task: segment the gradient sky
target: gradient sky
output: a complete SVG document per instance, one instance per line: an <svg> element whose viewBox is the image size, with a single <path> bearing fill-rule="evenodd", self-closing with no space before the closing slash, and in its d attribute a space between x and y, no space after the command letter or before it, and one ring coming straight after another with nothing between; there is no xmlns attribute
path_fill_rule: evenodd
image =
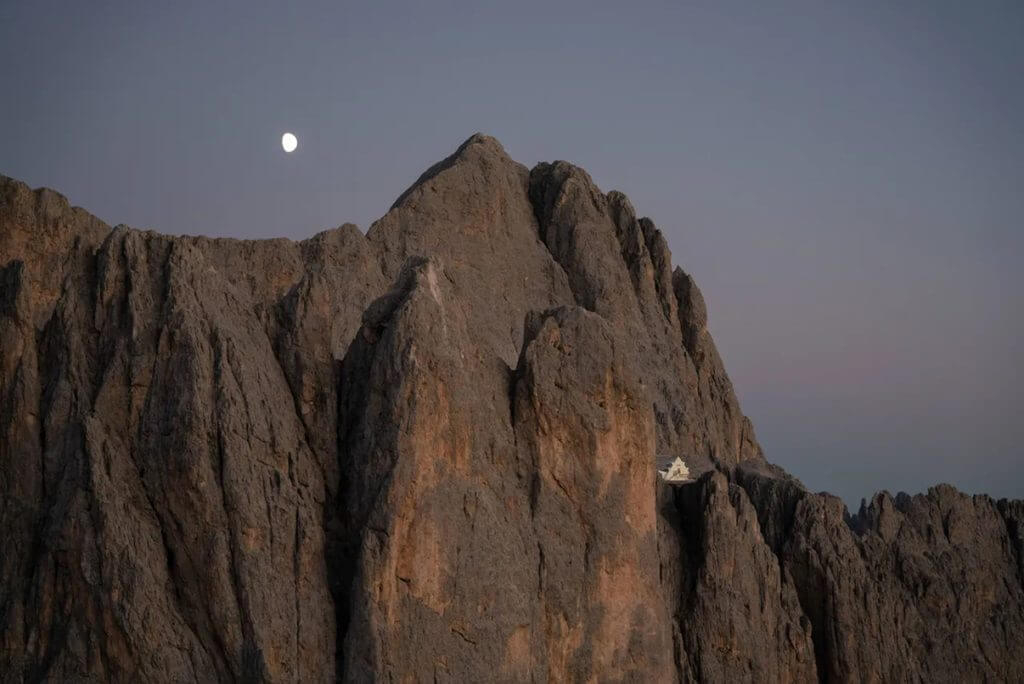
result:
<svg viewBox="0 0 1024 684"><path fill-rule="evenodd" d="M365 228L424 170L477 130L494 135L522 163L565 158L586 168L604 190L620 189L665 232L677 264L695 275L709 304L711 330L768 456L815 489L835 492L853 503L879 489L918 491L943 480L969 491L1024 498L1024 419L1021 412L1024 257L1024 5L1019 0L968 2L549 2L300 3L296 2L67 2L4 0L0 4L0 63L4 64L0 120L0 172L57 189L106 221L174 233L301 238L350 220ZM278 141L286 129L299 135L299 150L285 156Z"/></svg>

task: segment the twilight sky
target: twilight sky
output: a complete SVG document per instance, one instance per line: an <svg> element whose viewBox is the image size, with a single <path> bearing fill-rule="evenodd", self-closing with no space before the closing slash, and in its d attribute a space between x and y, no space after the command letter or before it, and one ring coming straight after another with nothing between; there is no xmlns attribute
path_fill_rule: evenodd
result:
<svg viewBox="0 0 1024 684"><path fill-rule="evenodd" d="M853 503L879 489L918 491L943 480L969 491L1024 498L1023 363L1024 257L1024 5L1019 0L866 2L427 2L409 4L332 2L68 2L5 0L0 5L0 63L5 64L0 113L0 172L57 189L106 221L176 233L300 239L350 220L365 228L424 170L478 129L500 139L512 157L526 164L564 158L585 167L604 190L620 189L665 232L677 263L694 275L704 291L718 347L768 456L816 490L829 490ZM279 143L285 129L298 134L299 150L285 156Z"/></svg>

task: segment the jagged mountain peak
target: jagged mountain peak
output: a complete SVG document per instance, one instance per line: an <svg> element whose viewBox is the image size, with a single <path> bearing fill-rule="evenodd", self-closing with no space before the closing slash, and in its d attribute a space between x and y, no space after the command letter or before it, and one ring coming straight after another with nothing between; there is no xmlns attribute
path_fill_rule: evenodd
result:
<svg viewBox="0 0 1024 684"><path fill-rule="evenodd" d="M937 488L915 498L879 497L853 517L837 498L812 493L764 459L707 329L707 308L694 280L676 266L662 233L619 193L603 193L583 170L563 161L526 168L510 159L495 139L477 134L424 174L365 235L349 224L301 242L220 240L110 228L55 194L0 177L0 523L9 553L0 554L0 672L13 681L631 680L635 681L1016 680L1024 678L1019 636L1024 629L1024 505ZM682 459L692 479L676 486L660 481L656 461Z"/></svg>
<svg viewBox="0 0 1024 684"><path fill-rule="evenodd" d="M457 148L453 154L429 167L412 185L396 199L391 208L399 207L423 186L429 183L433 178L446 170L458 165L491 166L517 165L507 155L501 143L495 138L478 132L471 136ZM486 178L478 176L474 181L486 183ZM485 187L479 190L486 191Z"/></svg>

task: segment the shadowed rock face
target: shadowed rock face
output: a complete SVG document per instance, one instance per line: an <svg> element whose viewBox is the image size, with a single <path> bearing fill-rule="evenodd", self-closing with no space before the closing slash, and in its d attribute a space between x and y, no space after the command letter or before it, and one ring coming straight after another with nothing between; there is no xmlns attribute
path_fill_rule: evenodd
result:
<svg viewBox="0 0 1024 684"><path fill-rule="evenodd" d="M598 191L585 172L563 161L527 169L509 159L496 141L478 134L422 176L365 235L349 224L302 242L215 240L108 227L54 193L0 177L0 660L1 681L827 681L1022 681L1024 671L1024 503L965 496L944 485L917 497L879 495L852 517L835 497L812 493L764 459L708 332L706 307L693 279L676 267L661 233L620 194ZM681 456L697 479L674 489L657 480L655 456Z"/></svg>

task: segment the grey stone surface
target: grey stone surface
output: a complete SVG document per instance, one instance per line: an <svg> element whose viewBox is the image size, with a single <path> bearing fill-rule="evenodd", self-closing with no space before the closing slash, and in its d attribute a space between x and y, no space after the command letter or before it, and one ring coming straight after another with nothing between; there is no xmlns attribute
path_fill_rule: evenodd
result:
<svg viewBox="0 0 1024 684"><path fill-rule="evenodd" d="M1024 503L965 496L944 485L918 497L879 495L853 516L833 496L813 494L764 458L707 330L707 312L696 283L673 263L663 235L619 193L601 193L584 171L562 161L527 169L511 160L494 139L476 134L412 185L365 235L349 224L301 242L173 237L103 224L59 195L0 176L0 677L4 681L1021 681L1024 677ZM656 456L684 458L696 480L671 488L655 476Z"/></svg>

